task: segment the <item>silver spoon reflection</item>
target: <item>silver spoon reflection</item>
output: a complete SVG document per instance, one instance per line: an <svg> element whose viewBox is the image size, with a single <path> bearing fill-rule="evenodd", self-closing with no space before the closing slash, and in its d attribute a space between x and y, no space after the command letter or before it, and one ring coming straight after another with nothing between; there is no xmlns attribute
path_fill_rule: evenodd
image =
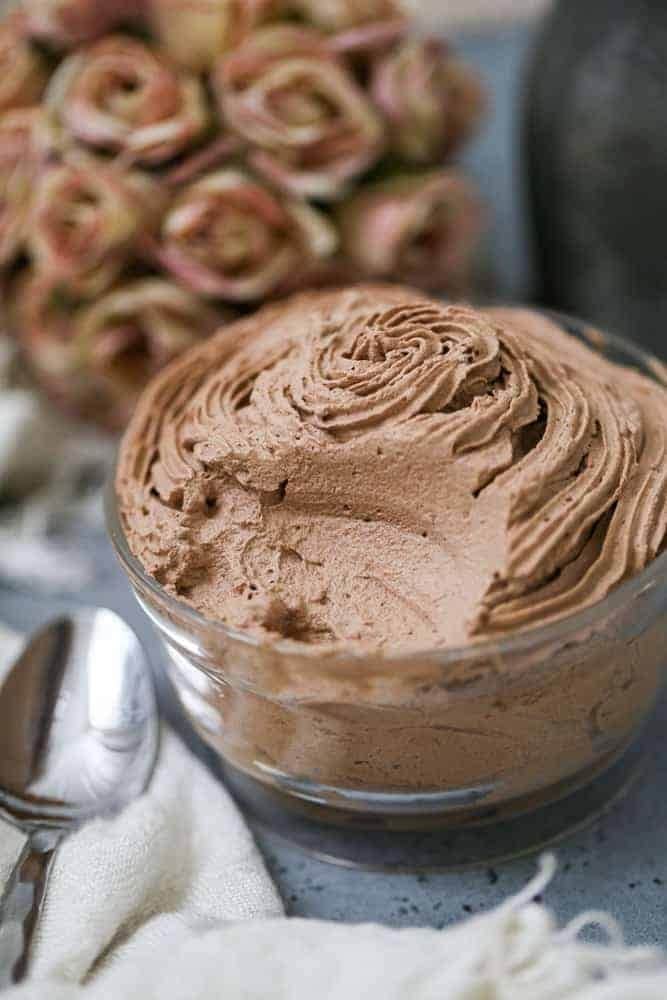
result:
<svg viewBox="0 0 667 1000"><path fill-rule="evenodd" d="M0 988L20 981L26 973L29 947L57 845L68 832L92 816L115 814L144 791L154 767L158 741L158 720L150 670L141 645L128 624L107 609L80 609L47 625L32 637L10 669L0 679L0 814L25 832L28 838L0 902Z"/></svg>

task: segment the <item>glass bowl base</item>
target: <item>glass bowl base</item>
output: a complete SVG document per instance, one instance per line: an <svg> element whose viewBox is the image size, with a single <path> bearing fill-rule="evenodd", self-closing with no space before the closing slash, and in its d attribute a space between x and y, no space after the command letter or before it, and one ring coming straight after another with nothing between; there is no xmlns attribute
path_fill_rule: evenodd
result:
<svg viewBox="0 0 667 1000"><path fill-rule="evenodd" d="M406 824L405 817L372 816L301 800L223 763L224 782L239 803L251 826L264 834L276 836L326 862L367 871L404 872L453 871L496 863L541 850L588 826L623 796L641 772L644 754L641 738L621 753L552 788L493 809L464 813L434 813Z"/></svg>

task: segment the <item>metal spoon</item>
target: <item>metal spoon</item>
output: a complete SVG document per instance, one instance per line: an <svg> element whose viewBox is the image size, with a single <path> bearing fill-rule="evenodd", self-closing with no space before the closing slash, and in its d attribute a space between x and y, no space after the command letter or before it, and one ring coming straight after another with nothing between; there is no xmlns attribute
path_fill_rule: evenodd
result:
<svg viewBox="0 0 667 1000"><path fill-rule="evenodd" d="M158 719L150 670L138 638L124 621L107 609L80 609L45 626L28 643L15 663L0 681L0 814L26 832L28 838L0 903L0 988L20 981L26 973L31 936L38 917L55 851L64 836L88 818L115 813L144 791L154 767L158 742Z"/></svg>

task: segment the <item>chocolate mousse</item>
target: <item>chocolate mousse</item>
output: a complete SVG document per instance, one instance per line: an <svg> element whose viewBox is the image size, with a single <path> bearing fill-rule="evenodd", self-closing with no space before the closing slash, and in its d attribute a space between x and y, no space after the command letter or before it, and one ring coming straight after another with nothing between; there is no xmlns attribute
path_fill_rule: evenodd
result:
<svg viewBox="0 0 667 1000"><path fill-rule="evenodd" d="M168 367L145 392L123 441L117 477L120 514L132 552L159 583L203 614L264 640L385 651L455 647L553 621L599 601L623 580L643 569L660 551L667 528L667 391L636 371L613 364L543 316L524 309L479 309L440 303L404 287L362 286L339 292L307 293L234 323Z"/></svg>
<svg viewBox="0 0 667 1000"><path fill-rule="evenodd" d="M144 393L122 443L115 488L122 530L121 558L170 651L168 668L185 710L202 735L256 790L278 792L281 804L338 822L417 826L477 821L532 809L592 780L628 747L661 686L667 625L664 572L576 617L650 562L661 549L667 525L667 393L658 382L611 362L544 316L524 309L479 309L437 302L409 289L382 285L300 295L226 327L164 370ZM126 545L160 587L150 588L125 555Z"/></svg>

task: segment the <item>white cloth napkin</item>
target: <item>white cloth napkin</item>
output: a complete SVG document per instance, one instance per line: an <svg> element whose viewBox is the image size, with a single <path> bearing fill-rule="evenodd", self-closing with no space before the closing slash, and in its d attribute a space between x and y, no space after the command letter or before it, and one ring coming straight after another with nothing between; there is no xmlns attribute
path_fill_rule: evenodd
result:
<svg viewBox="0 0 667 1000"><path fill-rule="evenodd" d="M374 925L354 926L284 918L280 901L249 832L228 794L171 733L164 733L156 774L146 795L113 820L91 822L64 842L58 853L37 930L29 981L6 992L7 1000L314 1000L580 1000L663 1000L667 994L667 973L651 971L660 960L653 951L624 947L618 928L606 914L588 914L560 931L548 909L531 901L553 877L555 860L543 858L539 874L525 890L495 910L445 930L394 930ZM4 883L20 849L21 837L11 826L0 825L0 884ZM582 943L577 934L590 919L603 925L610 939L605 946ZM0 628L0 672L21 646L16 636Z"/></svg>
<svg viewBox="0 0 667 1000"><path fill-rule="evenodd" d="M134 803L118 819L93 821L64 841L58 852L34 944L32 971L37 978L62 978L76 983L86 978L99 957L112 947L111 966L137 960L145 969L153 954L169 954L189 931L199 933L219 923L282 915L282 905L250 833L227 793L170 732L164 732L158 768L149 793Z"/></svg>

